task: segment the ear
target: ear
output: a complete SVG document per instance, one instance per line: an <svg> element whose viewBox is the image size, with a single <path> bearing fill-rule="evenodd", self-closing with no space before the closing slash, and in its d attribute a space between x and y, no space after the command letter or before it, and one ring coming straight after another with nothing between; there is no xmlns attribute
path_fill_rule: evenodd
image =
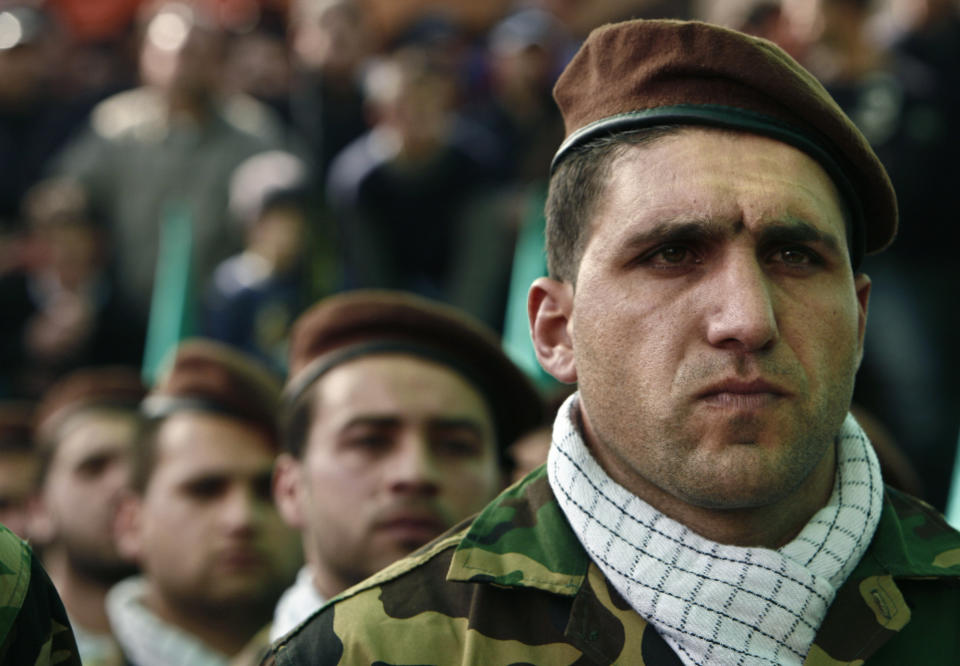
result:
<svg viewBox="0 0 960 666"><path fill-rule="evenodd" d="M127 489L123 494L119 502L117 511L114 520L114 536L118 551L122 557L135 562L139 561L143 547L142 541L143 517L142 498Z"/></svg>
<svg viewBox="0 0 960 666"><path fill-rule="evenodd" d="M862 359L869 298L872 284L871 279L865 273L857 273L854 277L854 281L858 306L858 336L859 356Z"/></svg>
<svg viewBox="0 0 960 666"><path fill-rule="evenodd" d="M536 280L532 285L528 294L528 314L534 348L539 362L546 371L558 380L565 383L574 383L577 379L573 346L570 333L573 305L573 287L568 283L544 277Z"/></svg>
<svg viewBox="0 0 960 666"><path fill-rule="evenodd" d="M305 527L305 522L302 509L303 504L302 463L288 453L281 453L277 458L274 466L273 481L273 495L278 511L282 518L289 526L301 530Z"/></svg>

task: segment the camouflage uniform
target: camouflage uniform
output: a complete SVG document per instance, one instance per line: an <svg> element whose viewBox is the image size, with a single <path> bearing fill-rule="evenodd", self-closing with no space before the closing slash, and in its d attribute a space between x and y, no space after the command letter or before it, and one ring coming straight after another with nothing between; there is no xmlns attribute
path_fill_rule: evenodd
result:
<svg viewBox="0 0 960 666"><path fill-rule="evenodd" d="M49 665L80 666L80 660L74 637L63 605L52 583L37 558L27 544L0 524L0 664L45 666Z"/></svg>
<svg viewBox="0 0 960 666"><path fill-rule="evenodd" d="M620 664L677 665L681 663L660 636L624 602L589 558L569 526L551 490L543 467L489 505L476 519L344 593L275 645L264 665L339 664ZM960 664L960 536L931 507L889 488L876 535L865 556L839 591L806 659L806 664Z"/></svg>

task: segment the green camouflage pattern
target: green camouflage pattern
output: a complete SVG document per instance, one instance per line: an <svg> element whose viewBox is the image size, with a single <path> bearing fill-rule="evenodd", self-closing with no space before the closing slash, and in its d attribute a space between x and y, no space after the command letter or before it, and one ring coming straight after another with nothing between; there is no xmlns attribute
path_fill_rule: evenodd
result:
<svg viewBox="0 0 960 666"><path fill-rule="evenodd" d="M615 664L676 666L681 663L659 634L627 605L589 558L567 524L542 467L495 499L473 522L456 527L445 536L340 595L294 631L277 642L262 663L268 666L358 664ZM878 531L867 553L838 594L804 663L814 665L865 664L960 664L960 537L932 507L888 488Z"/></svg>
<svg viewBox="0 0 960 666"><path fill-rule="evenodd" d="M79 666L81 662L72 630L60 598L38 559L26 543L4 526L0 525L0 664L44 666L50 665Z"/></svg>

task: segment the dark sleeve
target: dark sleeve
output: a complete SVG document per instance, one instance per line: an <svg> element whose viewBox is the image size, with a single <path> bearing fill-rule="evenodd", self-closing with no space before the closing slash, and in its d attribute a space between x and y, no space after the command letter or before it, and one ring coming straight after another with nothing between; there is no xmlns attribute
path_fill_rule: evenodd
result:
<svg viewBox="0 0 960 666"><path fill-rule="evenodd" d="M81 662L72 629L59 596L35 554L31 554L31 567L30 580L26 596L9 632L0 648L0 663L5 664L81 666Z"/></svg>

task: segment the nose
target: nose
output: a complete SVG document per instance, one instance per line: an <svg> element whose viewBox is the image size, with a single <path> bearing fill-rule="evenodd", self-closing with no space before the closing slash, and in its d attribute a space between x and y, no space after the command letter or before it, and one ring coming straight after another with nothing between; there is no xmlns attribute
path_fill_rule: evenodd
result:
<svg viewBox="0 0 960 666"><path fill-rule="evenodd" d="M403 436L394 456L388 465L387 471L389 488L393 493L427 496L434 496L439 492L440 472L437 460L431 449L429 441L425 433L415 431L407 433Z"/></svg>
<svg viewBox="0 0 960 666"><path fill-rule="evenodd" d="M707 326L707 337L710 344L716 347L743 352L754 352L768 349L775 344L779 336L775 300L774 287L755 256L744 254L730 257L724 262L716 279L710 281L712 291L708 300L709 316Z"/></svg>

